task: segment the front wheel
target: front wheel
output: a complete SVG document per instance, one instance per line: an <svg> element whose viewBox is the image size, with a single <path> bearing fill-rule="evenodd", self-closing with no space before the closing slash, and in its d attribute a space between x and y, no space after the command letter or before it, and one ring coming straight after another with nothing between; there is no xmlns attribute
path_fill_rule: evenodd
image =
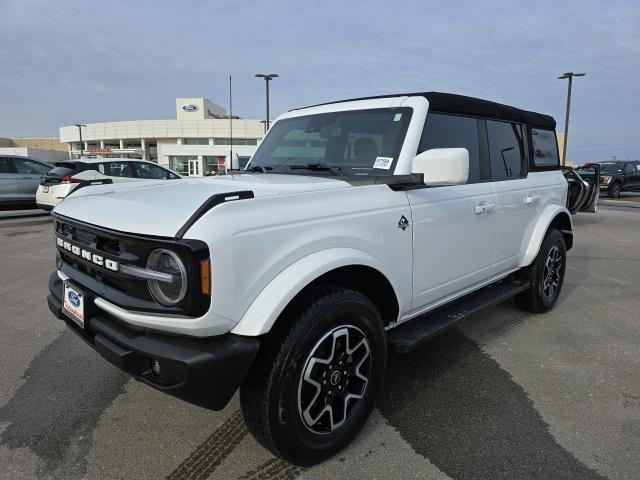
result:
<svg viewBox="0 0 640 480"><path fill-rule="evenodd" d="M619 198L621 193L621 184L616 182L610 187L609 196L611 198Z"/></svg>
<svg viewBox="0 0 640 480"><path fill-rule="evenodd" d="M266 340L240 392L241 408L249 429L256 439L274 454L296 465L312 465L329 457L347 445L360 431L370 414L381 386L386 360L386 344L381 316L372 302L360 293L336 287L321 289L300 302L282 318Z"/></svg>
<svg viewBox="0 0 640 480"><path fill-rule="evenodd" d="M558 229L549 229L546 234L539 251L533 263L523 270L523 278L530 282L530 287L526 290L515 296L516 304L522 309L536 313L544 313L552 309L558 299L563 283L566 264L566 248L564 238Z"/></svg>

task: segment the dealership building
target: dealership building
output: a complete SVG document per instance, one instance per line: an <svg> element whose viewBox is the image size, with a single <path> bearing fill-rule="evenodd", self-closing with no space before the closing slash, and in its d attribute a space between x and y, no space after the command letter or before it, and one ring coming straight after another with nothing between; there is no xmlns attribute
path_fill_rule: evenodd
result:
<svg viewBox="0 0 640 480"><path fill-rule="evenodd" d="M219 174L224 170L225 160L231 151L238 157L242 166L254 152L265 131L265 121L236 118L229 119L226 109L204 98L177 98L176 103L176 120L146 120L96 123L79 126L74 125L60 128L60 141L67 145L69 158L79 158L81 154L80 133L82 138L82 157L127 158L136 158L154 161L183 175L200 177Z"/></svg>

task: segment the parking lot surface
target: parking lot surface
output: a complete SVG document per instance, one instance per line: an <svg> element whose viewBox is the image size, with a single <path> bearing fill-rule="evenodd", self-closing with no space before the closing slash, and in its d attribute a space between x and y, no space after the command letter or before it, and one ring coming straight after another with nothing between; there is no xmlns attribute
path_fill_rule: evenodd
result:
<svg viewBox="0 0 640 480"><path fill-rule="evenodd" d="M640 208L639 196L630 195L621 204L603 200L599 213L575 216L575 247L569 252L565 286L556 309L545 315L526 314L509 301L473 316L459 328L434 339L410 355L390 355L383 393L365 430L349 448L319 466L303 470L272 457L246 432L236 397L223 412L214 412L188 405L130 379L102 359L48 312L46 305L47 279L54 267L54 250L49 217L0 218L0 478L47 478L294 479L332 478L423 479L640 479Z"/></svg>

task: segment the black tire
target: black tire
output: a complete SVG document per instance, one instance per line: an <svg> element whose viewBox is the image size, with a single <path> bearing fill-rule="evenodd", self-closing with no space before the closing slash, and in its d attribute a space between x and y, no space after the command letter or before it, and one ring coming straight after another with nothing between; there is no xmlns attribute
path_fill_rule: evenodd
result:
<svg viewBox="0 0 640 480"><path fill-rule="evenodd" d="M545 313L553 308L561 292L566 268L566 248L563 235L556 229L548 229L538 254L531 265L522 270L522 277L530 283L530 288L515 296L516 304L522 309L535 313Z"/></svg>
<svg viewBox="0 0 640 480"><path fill-rule="evenodd" d="M363 427L369 417L382 384L386 359L386 340L381 316L373 303L362 294L338 287L324 287L303 299L285 313L265 341L252 368L240 390L241 409L249 430L258 441L275 455L297 465L307 466L318 463L334 454L351 442ZM344 416L344 401L348 393L363 395L360 399L351 398L347 400L347 412ZM333 420L326 411L328 404L335 413ZM335 353L330 355L329 348ZM367 377L366 383L361 376Z"/></svg>
<svg viewBox="0 0 640 480"><path fill-rule="evenodd" d="M618 181L611 186L607 195L611 198L619 198L622 190L621 184Z"/></svg>

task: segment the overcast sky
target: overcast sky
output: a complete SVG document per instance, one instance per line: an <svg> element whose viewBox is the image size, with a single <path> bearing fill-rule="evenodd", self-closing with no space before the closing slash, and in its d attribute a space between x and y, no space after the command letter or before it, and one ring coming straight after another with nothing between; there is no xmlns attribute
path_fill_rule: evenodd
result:
<svg viewBox="0 0 640 480"><path fill-rule="evenodd" d="M58 136L58 127L80 122L175 118L175 97L203 96L227 107L229 74L234 78L234 112L246 118L264 118L264 82L254 78L254 73L278 73L281 77L272 82L271 117L294 107L350 97L401 92L435 90L475 96L553 115L563 131L567 83L556 79L564 71L586 71L589 76L575 80L568 156L575 160L640 157L640 4L638 0L618 1L532 2L500 1L299 1L132 1L0 0L0 136Z"/></svg>

